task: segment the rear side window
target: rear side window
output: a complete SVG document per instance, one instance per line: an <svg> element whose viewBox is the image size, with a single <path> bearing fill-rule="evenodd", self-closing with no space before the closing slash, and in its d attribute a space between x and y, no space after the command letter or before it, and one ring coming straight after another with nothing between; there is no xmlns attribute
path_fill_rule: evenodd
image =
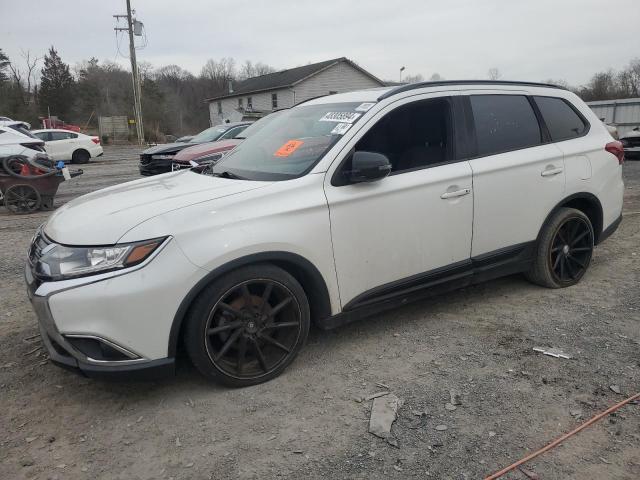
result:
<svg viewBox="0 0 640 480"><path fill-rule="evenodd" d="M527 98L519 95L471 95L470 100L472 108L477 139L478 155L483 156L534 146L542 143L541 132L536 116Z"/></svg>
<svg viewBox="0 0 640 480"><path fill-rule="evenodd" d="M567 102L562 99L553 97L544 97L536 96L534 98L550 134L552 141L559 141L579 137L586 131L586 125L583 120Z"/></svg>

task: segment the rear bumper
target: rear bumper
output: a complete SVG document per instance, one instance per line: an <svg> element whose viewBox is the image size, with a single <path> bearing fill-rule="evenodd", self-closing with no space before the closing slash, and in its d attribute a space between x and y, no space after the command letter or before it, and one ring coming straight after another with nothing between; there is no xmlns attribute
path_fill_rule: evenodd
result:
<svg viewBox="0 0 640 480"><path fill-rule="evenodd" d="M611 236L617 229L621 223L622 221L622 213L613 223L603 230L603 231L599 237L598 240L597 244L601 243Z"/></svg>

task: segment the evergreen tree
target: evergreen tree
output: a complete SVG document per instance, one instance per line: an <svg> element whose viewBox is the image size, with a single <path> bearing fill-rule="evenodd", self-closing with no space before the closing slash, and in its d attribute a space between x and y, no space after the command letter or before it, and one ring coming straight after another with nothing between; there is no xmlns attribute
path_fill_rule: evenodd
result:
<svg viewBox="0 0 640 480"><path fill-rule="evenodd" d="M7 70L9 66L10 62L8 57L0 48L0 83L6 82L9 78L9 76Z"/></svg>
<svg viewBox="0 0 640 480"><path fill-rule="evenodd" d="M49 109L50 113L64 119L72 109L74 96L73 91L74 82L68 65L64 63L52 45L47 55L44 58L44 65L42 72L39 94L39 101L40 109L45 112Z"/></svg>

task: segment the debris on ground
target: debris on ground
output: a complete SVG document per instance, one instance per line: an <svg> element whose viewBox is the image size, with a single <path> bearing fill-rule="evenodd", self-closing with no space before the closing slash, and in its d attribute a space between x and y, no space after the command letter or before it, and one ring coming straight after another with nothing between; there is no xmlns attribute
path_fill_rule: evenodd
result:
<svg viewBox="0 0 640 480"><path fill-rule="evenodd" d="M538 474L530 470L520 467L518 470L529 479L532 480L539 480L540 478Z"/></svg>
<svg viewBox="0 0 640 480"><path fill-rule="evenodd" d="M376 398L384 396L389 394L389 391L382 391L370 395L365 398L366 401L369 401Z"/></svg>
<svg viewBox="0 0 640 480"><path fill-rule="evenodd" d="M396 419L398 406L398 397L392 394L388 393L385 395L376 397L373 402L370 418L369 428L369 432L381 438L387 438L390 436L391 426Z"/></svg>
<svg viewBox="0 0 640 480"><path fill-rule="evenodd" d="M541 353L545 355L557 358L571 359L572 357L569 355L563 352L562 350L555 348L546 349L542 347L535 347L534 346L533 351Z"/></svg>
<svg viewBox="0 0 640 480"><path fill-rule="evenodd" d="M609 387L611 391L612 391L617 394L621 394L621 391L619 386L614 384Z"/></svg>
<svg viewBox="0 0 640 480"><path fill-rule="evenodd" d="M450 403L446 403L445 405L445 409L449 411L453 411L457 409L458 408L454 405Z"/></svg>
<svg viewBox="0 0 640 480"><path fill-rule="evenodd" d="M442 424L435 426L435 430L440 431L445 431L449 428L446 425Z"/></svg>
<svg viewBox="0 0 640 480"><path fill-rule="evenodd" d="M461 399L461 395L457 392L454 390L450 390L450 404L455 406L462 405Z"/></svg>

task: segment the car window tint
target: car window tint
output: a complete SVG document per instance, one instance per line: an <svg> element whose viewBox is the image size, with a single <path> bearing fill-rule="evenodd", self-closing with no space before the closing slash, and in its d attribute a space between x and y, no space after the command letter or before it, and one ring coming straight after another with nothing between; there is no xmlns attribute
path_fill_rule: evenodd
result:
<svg viewBox="0 0 640 480"><path fill-rule="evenodd" d="M70 138L69 134L65 132L50 132L50 140L53 141L61 140L65 140Z"/></svg>
<svg viewBox="0 0 640 480"><path fill-rule="evenodd" d="M392 165L392 173L427 167L443 163L452 158L451 124L450 102L444 98L410 103L397 108L386 115L375 124L356 145L355 151L368 151L385 154ZM350 169L350 165L346 165L346 170Z"/></svg>
<svg viewBox="0 0 640 480"><path fill-rule="evenodd" d="M44 141L49 141L49 133L47 132L37 132L39 133L35 133L35 136Z"/></svg>
<svg viewBox="0 0 640 480"><path fill-rule="evenodd" d="M557 141L579 137L584 133L586 126L582 119L567 102L560 98L535 96L534 99L541 113L552 140Z"/></svg>
<svg viewBox="0 0 640 480"><path fill-rule="evenodd" d="M541 131L535 114L527 98L519 95L471 95L470 100L474 119L477 141L478 155L483 156L537 145L541 143Z"/></svg>

